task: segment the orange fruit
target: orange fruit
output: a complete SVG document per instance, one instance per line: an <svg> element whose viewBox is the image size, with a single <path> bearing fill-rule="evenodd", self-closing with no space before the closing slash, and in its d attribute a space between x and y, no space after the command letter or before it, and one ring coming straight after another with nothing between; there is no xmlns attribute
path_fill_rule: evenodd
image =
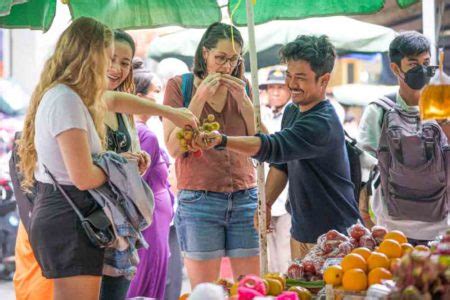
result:
<svg viewBox="0 0 450 300"><path fill-rule="evenodd" d="M325 270L323 277L326 284L330 284L334 286L338 286L342 284L343 271L341 266L339 265L333 265L335 266L331 266Z"/></svg>
<svg viewBox="0 0 450 300"><path fill-rule="evenodd" d="M355 253L360 255L367 261L368 258L372 252L371 250L365 247L362 247L354 249L351 253Z"/></svg>
<svg viewBox="0 0 450 300"><path fill-rule="evenodd" d="M182 295L179 297L179 300L187 300L189 298L190 294L191 293L186 293Z"/></svg>
<svg viewBox="0 0 450 300"><path fill-rule="evenodd" d="M360 269L353 269L346 271L343 276L343 286L344 290L349 291L353 291L358 292L366 290L368 286L368 281L367 276L364 270Z"/></svg>
<svg viewBox="0 0 450 300"><path fill-rule="evenodd" d="M392 276L391 272L384 268L379 267L381 268L376 268L370 271L368 277L368 285L370 286L374 284L381 284L381 281L385 279L385 280L392 279L393 276Z"/></svg>
<svg viewBox="0 0 450 300"><path fill-rule="evenodd" d="M367 264L365 260L361 255L355 253L351 253L347 255L346 255L342 261L341 264L343 271L345 272L352 269L362 269L363 271L367 271Z"/></svg>
<svg viewBox="0 0 450 300"><path fill-rule="evenodd" d="M402 231L394 230L389 232L384 236L384 240L390 239L395 240L401 244L403 243L407 243L408 242L407 238Z"/></svg>
<svg viewBox="0 0 450 300"><path fill-rule="evenodd" d="M367 261L368 264L368 268L370 271L376 268L382 267L383 268L387 268L387 270L390 266L390 262L389 259L385 254L377 252L373 252L369 257Z"/></svg>
<svg viewBox="0 0 450 300"><path fill-rule="evenodd" d="M389 269L391 273L394 273L396 269L397 270L400 265L401 259L399 258L392 258L394 259L390 259L390 267Z"/></svg>
<svg viewBox="0 0 450 300"><path fill-rule="evenodd" d="M402 253L402 249L400 243L395 240L387 239L386 239L380 244L378 252L384 253L385 254L390 258L397 258L401 257Z"/></svg>
<svg viewBox="0 0 450 300"><path fill-rule="evenodd" d="M429 252L430 250L431 249L424 245L417 245L416 247L415 245L415 250L421 251L425 251Z"/></svg>
<svg viewBox="0 0 450 300"><path fill-rule="evenodd" d="M401 244L402 250L402 256L413 251L414 249L414 247L409 243L403 243Z"/></svg>

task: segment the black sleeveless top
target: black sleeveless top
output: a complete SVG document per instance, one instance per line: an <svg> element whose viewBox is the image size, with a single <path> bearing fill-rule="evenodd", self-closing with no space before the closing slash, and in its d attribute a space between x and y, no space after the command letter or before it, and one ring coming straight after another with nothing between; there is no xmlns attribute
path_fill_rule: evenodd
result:
<svg viewBox="0 0 450 300"><path fill-rule="evenodd" d="M130 151L132 143L130 134L123 119L123 115L119 113L116 113L118 124L118 129L115 131L107 125L107 134L108 148L107 150L116 152L117 153L121 153Z"/></svg>

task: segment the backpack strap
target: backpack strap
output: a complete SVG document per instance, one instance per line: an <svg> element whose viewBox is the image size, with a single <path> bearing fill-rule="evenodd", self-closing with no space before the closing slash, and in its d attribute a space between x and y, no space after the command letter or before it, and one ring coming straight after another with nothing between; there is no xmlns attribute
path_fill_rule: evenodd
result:
<svg viewBox="0 0 450 300"><path fill-rule="evenodd" d="M363 149L362 151L357 145L357 140L349 135L347 131L344 128L344 133L346 142L347 142L352 146L353 146L358 154L359 155L363 153Z"/></svg>
<svg viewBox="0 0 450 300"><path fill-rule="evenodd" d="M371 102L377 105L383 109L384 111L388 111L395 107L396 103L395 96L392 98L391 96L393 95L385 95L387 96L383 96Z"/></svg>
<svg viewBox="0 0 450 300"><path fill-rule="evenodd" d="M26 192L22 189L21 184L23 180L23 176L20 172L18 165L20 158L18 154L18 146L17 141L20 140L22 132L16 132L14 138L13 146L9 163L9 171L11 179L13 186L13 190L18 209L19 215L22 222L28 234L30 229L31 219L31 213L33 209L33 201L36 195L36 184L33 185L30 192Z"/></svg>
<svg viewBox="0 0 450 300"><path fill-rule="evenodd" d="M187 108L189 106L191 99L194 80L194 75L191 73L186 73L182 75L182 78L181 89L183 97L183 106Z"/></svg>
<svg viewBox="0 0 450 300"><path fill-rule="evenodd" d="M396 93L392 93L381 97L371 102L375 104L383 109L382 118L381 116L382 124L383 126L385 118L386 112L387 112L394 108L396 104Z"/></svg>
<svg viewBox="0 0 450 300"><path fill-rule="evenodd" d="M183 106L187 108L189 106L191 99L194 80L194 74L190 73L186 73L182 75L182 78L181 89L183 97ZM245 87L247 95L250 96L250 89L249 85L246 85Z"/></svg>

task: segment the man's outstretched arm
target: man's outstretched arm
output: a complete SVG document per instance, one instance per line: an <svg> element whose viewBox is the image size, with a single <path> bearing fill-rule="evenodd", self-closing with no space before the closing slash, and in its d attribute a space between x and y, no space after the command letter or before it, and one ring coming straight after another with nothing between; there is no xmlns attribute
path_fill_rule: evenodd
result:
<svg viewBox="0 0 450 300"><path fill-rule="evenodd" d="M200 134L196 139L196 143L202 148L207 149L217 146L223 148L250 156L258 160L273 163L283 163L294 160L305 159L309 159L321 156L328 152L336 143L330 140L330 135L332 131L329 123L313 118L305 118L300 122L296 122L292 127L286 128L273 134L259 134L255 136L233 137L224 135L217 132Z"/></svg>
<svg viewBox="0 0 450 300"><path fill-rule="evenodd" d="M261 146L261 139L257 136L248 136L236 137L232 136L234 137L227 137L227 146L226 144L227 149L244 154L248 155L249 156L253 156L257 154L260 150ZM222 141L222 137L221 135L220 142Z"/></svg>

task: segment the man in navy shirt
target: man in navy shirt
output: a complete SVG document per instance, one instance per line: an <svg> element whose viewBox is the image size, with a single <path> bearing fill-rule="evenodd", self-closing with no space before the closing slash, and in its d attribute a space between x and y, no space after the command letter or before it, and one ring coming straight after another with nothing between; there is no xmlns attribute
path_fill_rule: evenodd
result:
<svg viewBox="0 0 450 300"><path fill-rule="evenodd" d="M292 258L303 258L314 244L319 236L332 229L345 232L346 228L357 222L360 218L353 190L343 128L333 107L325 97L326 89L336 56L334 47L326 36L307 36L303 35L283 47L280 53L283 62L287 64L286 82L292 94L292 103L287 106L282 121L282 130L271 135L261 134L251 137L228 137L219 133L214 133L207 136L202 135L197 139L198 143L207 143L204 147L212 147L244 153L258 160L271 163L266 185L266 197L268 218L270 222L270 208L289 181L289 206L292 217L291 240L291 248Z"/></svg>

